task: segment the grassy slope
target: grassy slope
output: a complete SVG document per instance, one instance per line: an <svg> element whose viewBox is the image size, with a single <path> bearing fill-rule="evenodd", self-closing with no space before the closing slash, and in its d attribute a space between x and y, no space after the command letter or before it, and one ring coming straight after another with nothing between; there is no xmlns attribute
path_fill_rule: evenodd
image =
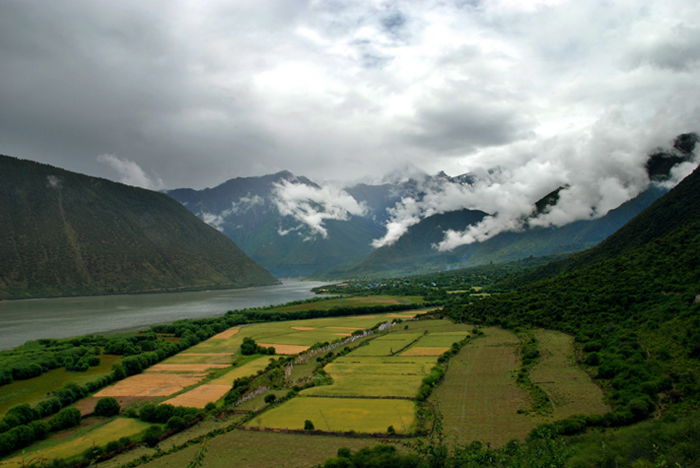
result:
<svg viewBox="0 0 700 468"><path fill-rule="evenodd" d="M119 293L212 287L237 287L276 283L272 276L249 258L230 240L198 219L178 203L163 194L74 173L46 165L4 156L0 156L0 256L0 298L15 298Z"/></svg>

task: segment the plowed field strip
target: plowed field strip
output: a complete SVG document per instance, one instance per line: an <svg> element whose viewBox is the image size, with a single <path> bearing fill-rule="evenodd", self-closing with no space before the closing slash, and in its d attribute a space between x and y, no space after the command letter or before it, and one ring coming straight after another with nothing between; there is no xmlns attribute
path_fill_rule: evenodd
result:
<svg viewBox="0 0 700 468"><path fill-rule="evenodd" d="M512 372L519 368L516 353L518 339L511 333L501 329L489 328L484 330L485 336L464 347L457 356L452 358L445 380L436 390L432 401L439 402L444 418L444 426L449 437L456 436L464 443L479 440L499 447L514 438L523 440L534 425L526 415L517 414L517 410L527 406L527 393L516 385Z"/></svg>

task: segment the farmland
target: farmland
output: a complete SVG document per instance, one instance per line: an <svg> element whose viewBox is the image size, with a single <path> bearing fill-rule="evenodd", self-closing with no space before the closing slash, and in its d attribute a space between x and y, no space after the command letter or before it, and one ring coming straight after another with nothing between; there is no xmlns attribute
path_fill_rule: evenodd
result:
<svg viewBox="0 0 700 468"><path fill-rule="evenodd" d="M280 448L265 454L238 449L235 458L244 466L284 466L283 457L297 449L289 442L303 437L314 448L303 456L304 464L335 454L327 451L328 444L316 444L323 436L258 432L258 428L279 431L304 429L307 421L311 421L317 431L332 432L386 433L390 426L398 435L416 431L416 396L423 380L436 364L437 358L470 335L471 327L442 320L400 321L412 319L416 311L259 323L229 328L137 374L104 388L79 404L89 413L99 397L114 396L126 407L130 405L142 406L147 401L202 409L212 402L218 410L226 408L222 400L237 380L252 376L251 389L273 386L237 406L237 410L260 412L245 420L244 428L228 432L210 441L209 450L223 457L246 440L269 440ZM458 434L464 443L478 438L499 445L514 437L522 439L537 421L517 411L528 406L528 394L514 383L513 373L518 367L517 348L520 343L516 336L502 329L490 328L453 358L444 382L436 388L432 398L444 415L447 435ZM560 401L554 414L558 416L586 410L588 403L575 399L588 388L578 385L587 380L584 372L566 374L572 365L565 352L571 346L570 337L537 333L542 344L543 360L532 372L533 380L551 379L551 371L562 375L558 385L543 386L555 402ZM27 455L66 458L78 455L95 444L100 445L118 437L137 436L149 425L137 419L119 418L101 421L89 418L83 426L30 447ZM295 354L312 348L322 350L328 343L346 338L353 333L398 319L389 333L375 334L354 343L337 356L327 351L311 354L324 362L319 366L314 359L297 360L287 368L287 376L277 380L267 376L271 364L283 354ZM233 428L243 416L237 415L219 422L205 421L161 443L161 447L173 447L214 429ZM241 345L249 337L261 347L275 349L276 356L241 355ZM267 409L265 396L284 397L293 385L307 386L316 381L310 388L301 388L296 397ZM147 466L159 466L167 460L183 460L193 449L187 448L152 462ZM369 441L334 439L332 447L372 445ZM136 453L154 454L149 448L120 456L115 461L133 460ZM218 455L212 455L206 466L217 466ZM316 374L321 367L328 378L319 380Z"/></svg>
<svg viewBox="0 0 700 468"><path fill-rule="evenodd" d="M388 426L393 426L397 432L404 432L410 428L413 423L415 410L413 401L407 400L357 399L300 397L291 400L283 405L264 413L247 424L248 427L263 427L281 429L304 429L305 421L310 419L317 430L332 432L342 432L353 431L367 433L385 433Z"/></svg>
<svg viewBox="0 0 700 468"><path fill-rule="evenodd" d="M483 336L466 345L452 360L444 381L434 392L433 403L439 406L444 416L445 431L449 437L456 436L463 443L478 440L491 443L495 446L499 446L514 438L522 440L535 425L525 414L518 414L518 410L528 406L528 394L515 383L514 373L518 368L518 359L516 351L520 343L517 337L510 332L497 328L485 328Z"/></svg>

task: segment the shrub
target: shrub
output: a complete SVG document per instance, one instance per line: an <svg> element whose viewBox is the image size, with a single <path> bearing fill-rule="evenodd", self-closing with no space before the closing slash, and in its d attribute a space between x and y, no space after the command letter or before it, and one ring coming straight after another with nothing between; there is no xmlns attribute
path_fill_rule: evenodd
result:
<svg viewBox="0 0 700 468"><path fill-rule="evenodd" d="M147 444L150 447L154 447L159 443L160 438L163 434L163 431L160 426L153 425L148 428L145 433L143 437L143 442Z"/></svg>
<svg viewBox="0 0 700 468"><path fill-rule="evenodd" d="M304 430L307 431L314 431L315 429L314 424L309 420L305 420L304 425Z"/></svg>
<svg viewBox="0 0 700 468"><path fill-rule="evenodd" d="M56 431L73 427L79 424L81 420L80 412L76 407L62 408L57 414L48 421L51 431Z"/></svg>
<svg viewBox="0 0 700 468"><path fill-rule="evenodd" d="M98 416L110 417L119 414L121 408L117 400L113 397L106 397L98 400L98 401L94 409L94 414Z"/></svg>
<svg viewBox="0 0 700 468"><path fill-rule="evenodd" d="M171 431L175 430L179 430L183 428L186 424L183 418L182 418L178 416L173 416L168 420L166 424L167 428Z"/></svg>
<svg viewBox="0 0 700 468"><path fill-rule="evenodd" d="M275 402L276 398L276 395L274 394L270 394L265 396L264 401L266 404L270 404Z"/></svg>

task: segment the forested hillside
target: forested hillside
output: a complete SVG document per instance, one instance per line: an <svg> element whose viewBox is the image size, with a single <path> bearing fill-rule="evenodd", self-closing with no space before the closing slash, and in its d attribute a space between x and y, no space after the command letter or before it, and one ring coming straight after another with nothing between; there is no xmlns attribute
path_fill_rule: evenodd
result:
<svg viewBox="0 0 700 468"><path fill-rule="evenodd" d="M447 312L456 320L499 325L504 327L533 326L558 329L575 335L585 354L582 358L607 391L615 409L602 421L587 421L583 425L622 425L643 419L654 413L658 416L687 414L700 408L700 268L700 198L700 170L696 170L669 193L596 248L546 266L520 277L509 280L501 285L512 290L467 306L451 306Z"/></svg>
<svg viewBox="0 0 700 468"><path fill-rule="evenodd" d="M277 283L276 279L242 252L232 241L201 221L178 203L163 194L74 173L50 166L0 155L0 299L183 290L203 288L230 288Z"/></svg>

